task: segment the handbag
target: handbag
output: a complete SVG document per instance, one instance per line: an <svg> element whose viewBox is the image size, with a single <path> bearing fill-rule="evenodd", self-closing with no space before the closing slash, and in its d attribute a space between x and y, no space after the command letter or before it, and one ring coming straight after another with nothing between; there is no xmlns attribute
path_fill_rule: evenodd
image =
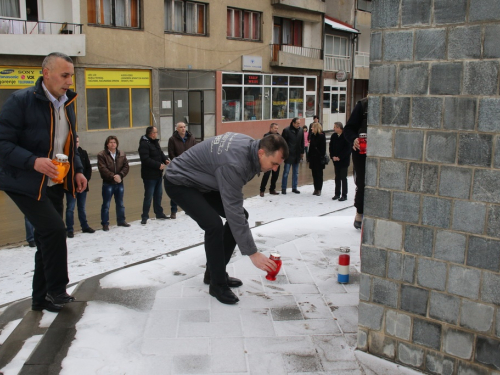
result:
<svg viewBox="0 0 500 375"><path fill-rule="evenodd" d="M321 160L321 164L325 166L329 164L330 158L328 155L324 155Z"/></svg>

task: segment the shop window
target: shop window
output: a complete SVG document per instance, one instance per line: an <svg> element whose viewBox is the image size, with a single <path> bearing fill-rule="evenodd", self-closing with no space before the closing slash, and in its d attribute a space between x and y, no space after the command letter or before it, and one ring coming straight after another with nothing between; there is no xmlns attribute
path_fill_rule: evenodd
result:
<svg viewBox="0 0 500 375"><path fill-rule="evenodd" d="M227 8L227 37L232 38L249 40L260 41L261 37L261 13L251 11L232 8Z"/></svg>
<svg viewBox="0 0 500 375"><path fill-rule="evenodd" d="M306 117L313 117L315 114L315 106L316 108L315 101L315 95L306 95Z"/></svg>
<svg viewBox="0 0 500 375"><path fill-rule="evenodd" d="M89 130L96 130L107 129L109 128L108 121L108 112L107 89L87 89L87 121Z"/></svg>
<svg viewBox="0 0 500 375"><path fill-rule="evenodd" d="M139 0L87 0L88 20L89 24L105 25L106 26L132 28L139 28L140 8Z"/></svg>
<svg viewBox="0 0 500 375"><path fill-rule="evenodd" d="M207 35L206 24L207 4L182 0L165 0L164 3L165 31L178 33L198 35Z"/></svg>
<svg viewBox="0 0 500 375"><path fill-rule="evenodd" d="M242 107L241 109L242 99L242 87L223 87L222 92L222 111L223 121L241 121L241 115Z"/></svg>
<svg viewBox="0 0 500 375"><path fill-rule="evenodd" d="M0 0L0 17L16 18L20 18L20 7L19 0Z"/></svg>
<svg viewBox="0 0 500 375"><path fill-rule="evenodd" d="M244 90L244 121L251 120L262 120L262 87L246 87Z"/></svg>
<svg viewBox="0 0 500 375"><path fill-rule="evenodd" d="M272 93L272 119L281 119L288 118L287 108L288 96L288 88L273 88Z"/></svg>
<svg viewBox="0 0 500 375"><path fill-rule="evenodd" d="M289 112L288 117L291 118L297 117L300 118L304 117L304 88L290 88Z"/></svg>

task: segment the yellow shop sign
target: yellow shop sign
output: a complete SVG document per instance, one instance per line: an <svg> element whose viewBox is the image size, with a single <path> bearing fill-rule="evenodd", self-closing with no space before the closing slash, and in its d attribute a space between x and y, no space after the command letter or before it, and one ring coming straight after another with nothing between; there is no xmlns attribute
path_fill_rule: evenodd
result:
<svg viewBox="0 0 500 375"><path fill-rule="evenodd" d="M39 67L18 67L14 68L12 67L0 66L0 88L21 88L34 86L37 80L42 74L42 69Z"/></svg>
<svg viewBox="0 0 500 375"><path fill-rule="evenodd" d="M146 70L90 70L91 69L85 71L86 87L105 86L105 87L112 86L117 86L138 87L136 86L146 87L150 87L150 71Z"/></svg>

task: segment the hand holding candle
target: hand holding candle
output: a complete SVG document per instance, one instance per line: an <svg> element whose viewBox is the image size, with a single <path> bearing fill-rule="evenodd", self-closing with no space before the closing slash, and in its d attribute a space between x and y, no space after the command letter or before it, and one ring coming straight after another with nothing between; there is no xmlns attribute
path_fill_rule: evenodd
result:
<svg viewBox="0 0 500 375"><path fill-rule="evenodd" d="M275 252L270 255L269 259L270 259L276 263L276 269L273 271L268 271L267 276L266 274L266 279L271 281L275 281L276 277L280 270L282 263L280 255L278 252Z"/></svg>
<svg viewBox="0 0 500 375"><path fill-rule="evenodd" d="M64 154L57 154L55 158L51 162L57 167L58 171L58 176L54 178L52 178L52 181L58 184L62 183L67 174L69 170L70 165L68 161L68 157Z"/></svg>

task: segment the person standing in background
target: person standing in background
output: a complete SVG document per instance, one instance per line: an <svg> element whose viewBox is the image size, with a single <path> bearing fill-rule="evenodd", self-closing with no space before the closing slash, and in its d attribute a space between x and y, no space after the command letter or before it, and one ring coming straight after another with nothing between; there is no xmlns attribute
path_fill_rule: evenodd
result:
<svg viewBox="0 0 500 375"><path fill-rule="evenodd" d="M279 176L280 166L275 170L271 170L264 173L263 176L260 187L260 196L264 198L265 189L270 176L271 176L271 181L269 193L272 195L280 195L276 190L276 183ZM270 129L268 133L264 134L264 137L270 135L274 134L278 134L278 124L273 123L270 125Z"/></svg>
<svg viewBox="0 0 500 375"><path fill-rule="evenodd" d="M169 160L160 147L158 136L158 131L156 127L152 126L146 128L146 134L141 137L138 150L141 162L141 178L143 179L144 189L143 211L141 217L141 225L147 224L152 199L153 201L153 208L156 218L164 220L169 218L165 215L161 205L162 195L162 178L164 169L168 165Z"/></svg>
<svg viewBox="0 0 500 375"><path fill-rule="evenodd" d="M325 135L322 130L322 126L318 123L313 123L310 138L309 164L309 168L311 169L313 179L314 189L313 195L320 196L321 194L323 183L323 172L325 165L323 162L326 151L326 139Z"/></svg>
<svg viewBox="0 0 500 375"><path fill-rule="evenodd" d="M168 152L171 159L180 156L184 152L195 145L196 143L195 137L187 130L187 125L183 122L178 122L176 125L176 130L169 140L168 145ZM171 212L170 219L176 219L176 214L178 209L177 205L174 200L171 199Z"/></svg>
<svg viewBox="0 0 500 375"><path fill-rule="evenodd" d="M90 227L87 221L86 214L86 198L89 190L89 186L87 183L87 188L83 191L79 193L77 191L75 198L70 192L66 192L66 229L68 238L74 238L74 213L75 203L77 203L79 220L83 233L93 233L96 231ZM83 168L83 173L87 180L90 181L92 173L92 168L87 151L83 150L79 145L79 138L77 135L76 140L76 146L78 149Z"/></svg>
<svg viewBox="0 0 500 375"><path fill-rule="evenodd" d="M303 159L304 149L304 140L303 131L301 127L299 118L293 118L290 124L290 126L285 128L282 133L282 136L285 140L288 146L289 154L285 161L282 179L282 194L286 194L288 176L289 174L290 168L292 168L292 192L299 194L301 192L297 190L298 185L299 163Z"/></svg>
<svg viewBox="0 0 500 375"><path fill-rule="evenodd" d="M101 223L104 231L109 231L109 208L112 196L114 195L116 207L117 225L124 227L131 227L125 220L125 209L123 201L124 191L124 187L123 180L129 172L129 166L128 161L124 152L118 149L119 142L116 136L111 135L107 137L104 145L105 149L97 154L98 163L98 169L103 180L102 192L103 202L101 209Z"/></svg>
<svg viewBox="0 0 500 375"><path fill-rule="evenodd" d="M309 138L309 133L308 129L306 125L303 126L304 138L304 149L306 157L306 162L309 162L308 154L309 146L309 142L310 136Z"/></svg>
<svg viewBox="0 0 500 375"><path fill-rule="evenodd" d="M335 173L335 192L333 200L345 201L347 198L348 189L347 178L348 168L350 164L351 147L343 135L343 126L341 122L334 122L334 132L331 137L329 147L329 151L330 157L333 161Z"/></svg>

